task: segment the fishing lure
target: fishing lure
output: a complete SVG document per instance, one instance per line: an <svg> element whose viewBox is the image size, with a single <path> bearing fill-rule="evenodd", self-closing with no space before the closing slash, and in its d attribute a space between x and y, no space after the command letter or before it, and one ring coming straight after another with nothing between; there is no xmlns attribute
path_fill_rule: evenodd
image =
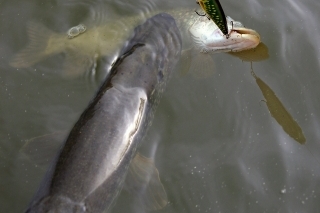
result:
<svg viewBox="0 0 320 213"><path fill-rule="evenodd" d="M220 3L219 0L197 0L197 4L199 4L206 14L200 14L196 11L197 14L201 16L203 16L207 15L208 19L212 19L226 37L229 38L227 21L224 12Z"/></svg>

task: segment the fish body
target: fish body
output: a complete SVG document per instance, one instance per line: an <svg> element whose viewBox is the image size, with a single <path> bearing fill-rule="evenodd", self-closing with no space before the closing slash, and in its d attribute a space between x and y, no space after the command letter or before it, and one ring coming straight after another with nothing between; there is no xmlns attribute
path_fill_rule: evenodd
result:
<svg viewBox="0 0 320 213"><path fill-rule="evenodd" d="M117 52L124 41L128 38L134 27L143 22L146 17L137 16L133 17L124 17L114 21L106 21L104 24L99 26L87 27L86 31L70 39L66 33L56 33L40 24L35 22L28 22L27 29L30 40L29 44L14 56L10 63L11 66L17 68L26 68L31 66L50 56L61 53L65 54L64 72L62 73L67 77L74 77L91 69L97 57L101 57L108 56ZM203 52L207 52L214 53L219 52L240 51L253 48L260 43L260 36L256 31L242 27L235 27L230 34L231 39L227 39L215 24L211 21L204 17L199 16L193 11L189 9L180 9L166 12L174 17L183 37L184 43L190 42L193 47ZM90 26L85 22L85 26ZM157 12L148 15L157 14Z"/></svg>
<svg viewBox="0 0 320 213"><path fill-rule="evenodd" d="M216 25L217 25L224 35L226 35L228 39L228 26L226 17L219 0L198 0L197 2L209 17L209 18L213 20Z"/></svg>
<svg viewBox="0 0 320 213"><path fill-rule="evenodd" d="M88 107L82 114L71 131L60 153L47 173L40 187L26 213L47 213L51 212L76 213L97 213L104 212L110 208L121 189L130 164L136 154L136 150L151 123L156 106L174 67L180 56L181 48L181 36L173 18L167 14L159 14L136 28L133 37L122 51L121 55L112 67L111 72Z"/></svg>

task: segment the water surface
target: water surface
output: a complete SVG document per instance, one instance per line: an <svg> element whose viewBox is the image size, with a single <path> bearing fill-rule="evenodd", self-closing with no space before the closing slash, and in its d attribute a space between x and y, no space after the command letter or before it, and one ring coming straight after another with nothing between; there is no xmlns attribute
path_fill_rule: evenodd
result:
<svg viewBox="0 0 320 213"><path fill-rule="evenodd" d="M228 54L215 54L214 59L213 73L204 79L197 73L181 74L181 70L176 70L161 101L152 126L141 148L141 153L154 158L170 202L163 212L320 212L320 141L319 124L320 116L320 84L319 59L320 55L318 19L320 7L318 3L310 0L260 1L245 0L241 2L226 0L221 2L226 14L259 32L262 40L268 47L270 56L267 60L252 63L254 71L274 92L302 129L306 138L306 145L301 145L289 136L269 113L262 94L250 71L250 64ZM66 79L61 76L65 56L61 54L49 58L29 68L17 69L10 67L9 61L15 53L27 44L26 23L30 20L37 20L56 32L63 32L89 18L95 19L92 23L100 23L107 19L116 20L125 15L142 14L155 9L165 10L183 7L198 8L194 1L123 1L70 1L70 5L57 1L15 1L3 1L0 5L0 93L2 99L0 103L0 212L23 212L42 179L45 169L21 156L19 151L27 139L37 136L63 130L69 130L90 101L105 75L104 67L110 62L106 59L102 61L95 76L88 74L72 79ZM129 193L123 191L116 204L113 212L143 212Z"/></svg>

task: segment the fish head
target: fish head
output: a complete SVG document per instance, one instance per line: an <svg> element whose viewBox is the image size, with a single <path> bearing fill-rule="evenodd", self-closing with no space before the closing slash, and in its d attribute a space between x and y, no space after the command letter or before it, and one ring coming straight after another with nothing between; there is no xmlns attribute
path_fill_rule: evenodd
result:
<svg viewBox="0 0 320 213"><path fill-rule="evenodd" d="M227 20L229 32L228 36L224 35L214 22L211 20L209 20L205 17L199 17L193 24L189 29L189 31L197 49L200 49L201 52L213 53L222 52L237 52L241 51L255 48L260 42L260 35L254 30L246 28L239 22L235 21L231 18L227 16Z"/></svg>

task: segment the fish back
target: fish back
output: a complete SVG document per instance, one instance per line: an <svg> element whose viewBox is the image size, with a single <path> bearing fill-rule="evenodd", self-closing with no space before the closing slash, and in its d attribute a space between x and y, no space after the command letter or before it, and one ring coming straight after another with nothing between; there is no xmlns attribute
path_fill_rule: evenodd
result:
<svg viewBox="0 0 320 213"><path fill-rule="evenodd" d="M166 14L160 14L155 16L136 28L133 36L121 51L121 55L112 67L110 76L108 76L87 108L82 114L71 131L58 157L47 173L42 185L27 211L29 213L51 212L80 213L99 213L110 209L121 189L130 164L142 139L151 123L156 106L175 65L179 58L181 49L181 40L179 31L173 18Z"/></svg>

